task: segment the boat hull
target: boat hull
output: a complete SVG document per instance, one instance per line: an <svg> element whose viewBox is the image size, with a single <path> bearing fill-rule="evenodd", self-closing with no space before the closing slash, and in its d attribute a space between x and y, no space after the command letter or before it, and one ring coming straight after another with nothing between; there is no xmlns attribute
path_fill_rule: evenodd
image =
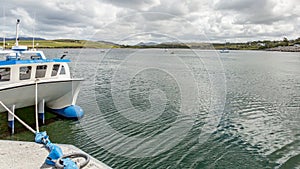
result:
<svg viewBox="0 0 300 169"><path fill-rule="evenodd" d="M76 101L80 88L80 83L83 79L66 79L64 80L48 80L18 84L4 88L0 88L0 99L3 103L9 107L15 106L16 109L35 105L35 100L36 84L37 86L38 103L44 100L46 106L55 112L59 114L60 110L64 110L68 107L71 107L75 105ZM69 118L73 118L81 115L75 114L74 116L66 117ZM7 111L2 107L0 107L0 112ZM73 110L78 110L78 108L77 108ZM63 115L65 114L60 114Z"/></svg>

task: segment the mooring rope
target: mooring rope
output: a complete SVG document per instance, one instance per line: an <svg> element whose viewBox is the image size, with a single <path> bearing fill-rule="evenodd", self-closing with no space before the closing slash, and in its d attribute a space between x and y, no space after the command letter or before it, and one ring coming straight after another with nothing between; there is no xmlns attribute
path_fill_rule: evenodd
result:
<svg viewBox="0 0 300 169"><path fill-rule="evenodd" d="M0 100L0 104L16 119L29 130L33 133L35 134L35 142L37 143L44 144L47 149L49 150L49 154L47 158L46 159L46 164L52 165L57 167L58 168L62 168L75 169L82 168L88 164L90 160L89 156L87 154L83 153L74 153L67 155L63 155L61 148L54 144L53 145L49 139L49 136L44 132L40 132L36 131L28 125L17 116L1 101ZM82 157L86 160L81 164L75 164L77 163L73 161L69 158L75 158L78 157ZM38 124L37 126L37 131L38 129ZM36 94L37 96L37 92L36 90ZM36 89L37 91L37 86Z"/></svg>
<svg viewBox="0 0 300 169"><path fill-rule="evenodd" d="M33 133L34 133L34 134L39 132L38 116L38 90L37 85L38 87L37 83L38 85L37 81L38 79L36 80L35 91L35 103L36 107L35 105L36 113L36 131L28 125L12 112L1 100L0 103L14 118L15 118L23 125Z"/></svg>
<svg viewBox="0 0 300 169"><path fill-rule="evenodd" d="M1 100L0 103L11 115L15 118L23 125L33 133L35 134L37 132L33 129L23 121L10 110Z"/></svg>
<svg viewBox="0 0 300 169"><path fill-rule="evenodd" d="M75 169L82 168L88 164L90 160L90 158L87 154L83 153L74 153L67 155L63 155L61 148L54 144L53 145L49 139L49 136L44 132L39 132L38 119L38 84L36 79L35 92L35 99L36 107L35 105L36 113L36 131L28 125L23 121L16 115L1 101L0 102L1 105L16 119L29 130L33 133L35 134L35 142L37 143L44 144L47 149L49 150L49 154L47 158L46 159L46 164L52 165L57 167L58 168L62 168ZM77 157L81 157L85 159L85 161L81 164L75 164L77 163L73 161L69 158L75 158Z"/></svg>

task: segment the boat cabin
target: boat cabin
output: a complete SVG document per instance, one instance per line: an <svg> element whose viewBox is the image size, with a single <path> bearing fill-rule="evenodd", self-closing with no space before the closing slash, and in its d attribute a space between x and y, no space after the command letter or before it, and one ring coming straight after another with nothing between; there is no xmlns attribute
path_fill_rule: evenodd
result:
<svg viewBox="0 0 300 169"><path fill-rule="evenodd" d="M70 78L70 72L68 64L69 60L65 59L46 59L42 51L19 51L13 50L8 52L9 51L2 52L2 54L6 54L5 60L0 61L0 83L12 83L26 81L33 81L37 79L58 79Z"/></svg>

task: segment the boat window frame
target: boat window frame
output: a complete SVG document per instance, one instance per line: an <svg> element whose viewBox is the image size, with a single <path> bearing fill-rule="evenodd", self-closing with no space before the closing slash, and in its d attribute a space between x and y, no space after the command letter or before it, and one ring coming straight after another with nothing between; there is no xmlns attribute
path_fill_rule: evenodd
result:
<svg viewBox="0 0 300 169"><path fill-rule="evenodd" d="M66 69L64 65L61 65L60 72L59 70L59 75L66 75Z"/></svg>
<svg viewBox="0 0 300 169"><path fill-rule="evenodd" d="M51 77L53 77L58 76L61 64L53 64L51 72ZM57 69L55 69L56 67L54 66L58 66ZM57 72L54 72L55 71Z"/></svg>
<svg viewBox="0 0 300 169"><path fill-rule="evenodd" d="M0 67L0 82L6 82L11 80L11 68L9 67ZM8 75L6 74L4 75L2 74L7 73L8 71ZM3 68L4 71L3 72L1 71ZM8 79L7 79L3 77L8 77Z"/></svg>
<svg viewBox="0 0 300 169"><path fill-rule="evenodd" d="M46 77L46 73L48 68L48 65L46 64L42 64L44 65L37 65L36 68L35 74L35 78L45 78ZM42 70L43 71L38 71L38 70ZM39 68L40 67L42 68Z"/></svg>
<svg viewBox="0 0 300 169"><path fill-rule="evenodd" d="M32 66L20 66L19 69L19 80L27 80L31 79ZM20 70L24 68L27 68L27 70L23 72L23 71Z"/></svg>

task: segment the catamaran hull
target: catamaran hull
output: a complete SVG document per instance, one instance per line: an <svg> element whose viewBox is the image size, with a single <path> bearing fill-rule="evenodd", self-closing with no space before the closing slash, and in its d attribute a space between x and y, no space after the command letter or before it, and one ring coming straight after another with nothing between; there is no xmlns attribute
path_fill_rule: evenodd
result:
<svg viewBox="0 0 300 169"><path fill-rule="evenodd" d="M64 80L44 81L40 81L32 83L22 84L0 89L0 99L3 103L9 107L15 106L16 109L35 105L36 89L37 85L37 89L38 103L40 104L44 102L46 106L56 113L67 118L80 118L83 116L83 112L80 107L75 105L77 97L79 92L81 79L71 79L69 80ZM0 112L7 111L2 107L0 107Z"/></svg>

